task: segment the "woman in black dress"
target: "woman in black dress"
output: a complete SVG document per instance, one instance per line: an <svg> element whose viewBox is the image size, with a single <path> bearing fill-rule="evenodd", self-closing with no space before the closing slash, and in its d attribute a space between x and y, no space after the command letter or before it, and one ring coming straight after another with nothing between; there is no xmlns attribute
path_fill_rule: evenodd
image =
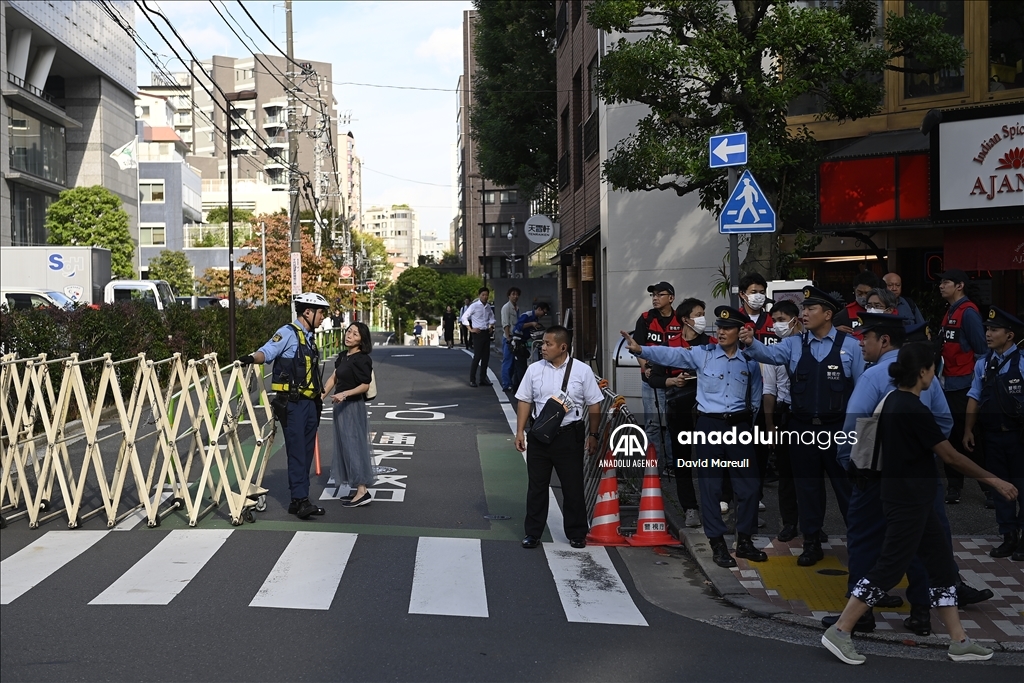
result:
<svg viewBox="0 0 1024 683"><path fill-rule="evenodd" d="M332 472L337 486L346 485L355 492L341 498L345 507L356 507L368 505L373 499L367 488L375 482L375 476L372 463L368 421L365 405L366 396L372 377L372 343L369 330L364 323L356 322L349 326L345 332L344 341L347 351L340 354L336 360L335 371L327 381L323 395L324 401L329 395L334 405L333 412L335 435L335 454Z"/></svg>
<svg viewBox="0 0 1024 683"><path fill-rule="evenodd" d="M921 391L930 387L935 375L933 350L928 343L910 343L901 348L896 362L890 365L889 372L898 388L886 396L878 422L876 439L880 440L882 457L881 500L887 523L881 554L877 562L856 585L839 620L822 636L821 643L842 661L849 664L863 664L865 657L856 652L850 637L857 620L901 580L915 554L923 560L928 571L931 603L949 632L951 642L947 655L954 661L986 660L992 658L992 650L972 641L966 636L957 612L957 591L958 573L949 539L938 520L933 504L938 483L938 471L933 453L953 468L992 487L1009 501L1018 493L1013 485L996 477L956 451L942 433L928 409L920 400Z"/></svg>

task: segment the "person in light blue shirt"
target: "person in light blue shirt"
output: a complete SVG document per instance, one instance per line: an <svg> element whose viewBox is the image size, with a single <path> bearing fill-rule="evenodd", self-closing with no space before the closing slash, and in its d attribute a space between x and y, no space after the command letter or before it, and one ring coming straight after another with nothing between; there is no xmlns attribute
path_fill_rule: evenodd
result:
<svg viewBox="0 0 1024 683"><path fill-rule="evenodd" d="M767 555L753 545L752 536L757 530L759 478L754 441L753 423L761 403L763 386L759 364L739 348L739 328L752 322L748 316L732 307L720 306L716 310L719 343L692 347L640 346L627 332L622 332L631 354L665 367L690 369L696 372L698 416L694 431L670 435L685 445L684 439L695 447L695 462L679 464L697 469L700 494L701 517L712 548L715 563L725 568L737 566L724 540L726 529L719 505L724 477L729 475L737 502L736 530L737 534L736 556L757 562L767 561Z"/></svg>
<svg viewBox="0 0 1024 683"><path fill-rule="evenodd" d="M826 500L821 494L821 480L824 474L828 476L845 521L850 492L850 482L836 460L836 432L842 428L848 400L854 385L866 367L856 338L833 327L832 319L841 308L841 303L818 287L804 287L802 321L806 330L802 335L783 339L769 347L756 340L752 330L745 329L740 332L740 342L751 345L745 350L749 357L766 364L787 366L791 379L791 419L787 430L781 436L793 433L800 435L790 442L790 453L797 493L800 529L803 536L803 550L798 559L798 566L812 566L824 558L819 535L824 521Z"/></svg>
<svg viewBox="0 0 1024 683"><path fill-rule="evenodd" d="M857 434L857 418L871 416L880 402L897 387L888 372L889 365L895 362L906 337L906 328L902 319L887 313L861 313L858 322L863 337L860 343L864 360L874 364L866 370L857 383L849 401L842 433L846 435ZM858 472L854 480L847 513L848 584L847 597L857 583L874 565L880 554L886 528L886 520L880 495L881 479L866 472ZM907 598L911 606L911 616L903 622L907 628L919 635L927 635L930 631L930 603L927 571L922 561L916 557L907 570L908 581ZM944 435L948 436L953 424L948 405L940 388L934 386L921 391L920 399L931 411ZM837 447L837 457L844 470L851 470L852 440L843 437ZM859 620L854 630L870 633L875 627L875 619L871 609ZM936 512L945 517L941 488L937 488ZM821 622L826 628L836 623L838 616L825 616Z"/></svg>

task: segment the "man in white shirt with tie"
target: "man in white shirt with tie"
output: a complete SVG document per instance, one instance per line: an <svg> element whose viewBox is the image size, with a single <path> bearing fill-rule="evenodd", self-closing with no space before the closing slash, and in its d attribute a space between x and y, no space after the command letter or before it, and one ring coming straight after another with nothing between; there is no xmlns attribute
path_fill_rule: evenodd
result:
<svg viewBox="0 0 1024 683"><path fill-rule="evenodd" d="M488 305L489 291L488 287L481 287L478 292L478 300L471 304L461 318L461 323L467 327L472 339L474 353L470 373L470 386L475 388L479 385L490 386L491 382L487 380L487 373L490 351L490 336L495 324L494 310ZM479 365L479 384L476 378Z"/></svg>

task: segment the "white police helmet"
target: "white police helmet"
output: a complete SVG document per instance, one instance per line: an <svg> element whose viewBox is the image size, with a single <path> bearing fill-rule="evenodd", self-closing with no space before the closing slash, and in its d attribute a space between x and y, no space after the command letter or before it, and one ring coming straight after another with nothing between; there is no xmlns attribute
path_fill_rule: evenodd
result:
<svg viewBox="0 0 1024 683"><path fill-rule="evenodd" d="M322 295L312 292L307 292L299 295L295 296L293 300L297 311L305 310L307 308L318 308L329 309L329 302Z"/></svg>

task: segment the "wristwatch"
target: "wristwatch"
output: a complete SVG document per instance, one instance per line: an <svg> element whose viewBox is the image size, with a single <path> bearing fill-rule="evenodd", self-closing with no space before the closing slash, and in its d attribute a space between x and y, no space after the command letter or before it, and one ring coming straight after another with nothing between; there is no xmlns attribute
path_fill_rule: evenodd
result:
<svg viewBox="0 0 1024 683"><path fill-rule="evenodd" d="M595 439L599 439L599 433L595 432L591 432L590 434L589 432L589 436L595 438Z"/></svg>

